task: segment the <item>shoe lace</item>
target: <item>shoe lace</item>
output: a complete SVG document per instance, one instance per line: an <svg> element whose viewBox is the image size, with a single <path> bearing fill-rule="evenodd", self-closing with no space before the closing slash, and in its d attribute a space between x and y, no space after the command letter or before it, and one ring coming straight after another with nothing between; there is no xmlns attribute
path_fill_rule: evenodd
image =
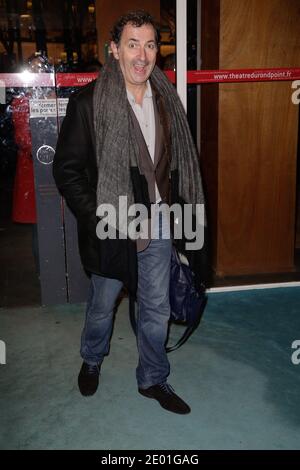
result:
<svg viewBox="0 0 300 470"><path fill-rule="evenodd" d="M88 364L87 362L87 370L88 374L92 374L99 373L100 371L100 365L98 364Z"/></svg>
<svg viewBox="0 0 300 470"><path fill-rule="evenodd" d="M168 394L171 395L174 393L174 389L173 388L170 384L166 383L162 383L157 385L159 386L159 387L163 392Z"/></svg>

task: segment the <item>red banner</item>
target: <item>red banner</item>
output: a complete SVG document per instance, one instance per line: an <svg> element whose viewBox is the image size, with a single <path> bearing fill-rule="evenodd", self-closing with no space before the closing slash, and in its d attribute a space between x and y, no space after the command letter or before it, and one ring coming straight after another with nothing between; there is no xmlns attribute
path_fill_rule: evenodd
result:
<svg viewBox="0 0 300 470"><path fill-rule="evenodd" d="M273 68L271 69L244 69L222 70L207 70L187 71L187 84L213 83L249 82L272 81L292 81L300 79L300 68ZM90 73L70 74L56 74L56 83L58 87L75 86L82 86L97 78L97 73ZM176 71L163 71L172 83L176 83Z"/></svg>
<svg viewBox="0 0 300 470"><path fill-rule="evenodd" d="M243 69L221 70L207 70L187 71L187 84L214 83L251 82L272 81L292 81L300 79L300 68L270 68L268 69ZM24 72L15 74L0 74L0 86L11 87L49 87L53 86L62 87L74 87L83 86L98 78L98 73L59 73L55 75L47 73L36 73ZM165 74L172 83L176 83L176 71L165 71Z"/></svg>
<svg viewBox="0 0 300 470"><path fill-rule="evenodd" d="M82 86L86 85L97 78L98 77L98 73L92 72L94 73L57 73L56 76L56 86L59 87L75 87Z"/></svg>
<svg viewBox="0 0 300 470"><path fill-rule="evenodd" d="M221 70L207 70L187 71L187 83L190 84L213 83L222 83L245 82L276 81L292 81L300 79L300 68L271 68L267 69L243 69ZM176 71L165 71L165 74L172 83L176 83Z"/></svg>
<svg viewBox="0 0 300 470"><path fill-rule="evenodd" d="M189 84L210 83L220 83L243 82L277 81L292 81L300 79L300 68L270 68L268 69L244 69L222 70L212 70L190 71L187 72L187 81Z"/></svg>

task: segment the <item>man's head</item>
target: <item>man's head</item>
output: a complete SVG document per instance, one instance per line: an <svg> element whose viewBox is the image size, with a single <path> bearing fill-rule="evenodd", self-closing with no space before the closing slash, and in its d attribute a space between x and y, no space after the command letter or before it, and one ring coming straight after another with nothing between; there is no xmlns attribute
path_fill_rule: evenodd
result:
<svg viewBox="0 0 300 470"><path fill-rule="evenodd" d="M124 77L127 88L133 91L136 87L140 87L144 85L148 79L155 65L158 46L159 31L152 16L144 11L133 11L121 17L114 26L112 33L111 49L115 59L119 60L121 69Z"/></svg>

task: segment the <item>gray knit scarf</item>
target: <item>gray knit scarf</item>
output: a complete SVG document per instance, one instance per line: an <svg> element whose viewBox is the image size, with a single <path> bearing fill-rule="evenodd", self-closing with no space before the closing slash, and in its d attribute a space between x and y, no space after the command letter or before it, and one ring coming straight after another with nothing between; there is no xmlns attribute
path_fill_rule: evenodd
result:
<svg viewBox="0 0 300 470"><path fill-rule="evenodd" d="M128 206L134 203L133 190L130 175L130 166L138 166L138 146L134 138L133 125L130 114L130 103L128 102L124 78L118 61L112 56L102 70L100 76L97 80L94 91L93 103L94 109L94 121L96 140L96 151L98 170L97 204L109 203L118 209L118 197L128 195ZM196 149L192 139L184 109L174 87L159 68L155 66L150 78L151 83L164 100L167 112L170 116L171 146L171 171L178 168L179 178L179 195L189 204L204 203L204 198L198 158Z"/></svg>

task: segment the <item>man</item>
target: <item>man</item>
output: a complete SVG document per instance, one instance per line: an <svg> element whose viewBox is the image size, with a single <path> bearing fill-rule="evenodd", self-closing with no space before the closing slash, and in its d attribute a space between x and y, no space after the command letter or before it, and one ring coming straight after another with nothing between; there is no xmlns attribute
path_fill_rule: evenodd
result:
<svg viewBox="0 0 300 470"><path fill-rule="evenodd" d="M165 348L170 311L169 298L170 265L172 242L170 238L168 219L160 209L162 203L203 203L203 197L199 165L183 108L174 88L155 64L158 48L158 31L152 17L144 11L134 11L120 18L113 28L111 45L112 55L98 79L71 97L58 141L54 163L54 177L59 189L77 218L80 254L84 268L91 273L91 286L87 304L86 319L81 340L81 354L83 362L78 379L79 389L84 396L93 395L97 391L101 364L108 352L113 320L114 304L124 284L131 295L136 296L138 307L137 343L139 358L136 374L139 392L146 397L156 399L163 408L175 413L188 414L191 408L178 396L167 382L170 368ZM97 222L96 211L98 206L109 204L118 209L121 197L125 196L129 206L135 203L147 208L153 229L150 238L135 240L122 234L118 224L117 237L97 237L96 230ZM195 252L189 259L193 268L197 260Z"/></svg>

